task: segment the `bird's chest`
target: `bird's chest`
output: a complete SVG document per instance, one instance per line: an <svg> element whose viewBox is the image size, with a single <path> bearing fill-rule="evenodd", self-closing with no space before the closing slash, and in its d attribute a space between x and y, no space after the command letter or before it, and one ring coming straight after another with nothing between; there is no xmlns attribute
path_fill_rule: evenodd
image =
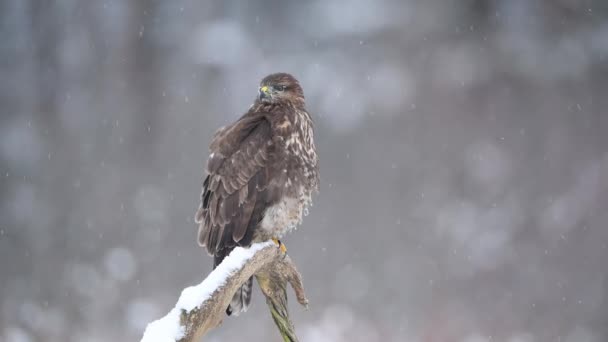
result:
<svg viewBox="0 0 608 342"><path fill-rule="evenodd" d="M302 221L303 216L307 215L311 200L312 192L316 190L318 185L317 158L314 144L311 120L302 114L293 116L291 120L281 122L277 126L281 130L276 142L278 150L277 157L273 166L273 179L269 187L271 192L279 195L278 200L266 209L260 225L264 233L271 237L279 238L287 232L297 227Z"/></svg>
<svg viewBox="0 0 608 342"><path fill-rule="evenodd" d="M310 194L303 194L298 197L285 196L275 204L267 208L261 221L260 226L268 237L276 238L280 238L286 233L296 228L302 221L303 216L308 214L308 207L310 204Z"/></svg>

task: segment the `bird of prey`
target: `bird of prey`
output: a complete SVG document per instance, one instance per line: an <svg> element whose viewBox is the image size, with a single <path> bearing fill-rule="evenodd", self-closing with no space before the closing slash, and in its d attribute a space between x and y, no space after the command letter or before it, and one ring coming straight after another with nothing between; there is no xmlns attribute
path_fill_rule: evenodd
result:
<svg viewBox="0 0 608 342"><path fill-rule="evenodd" d="M257 97L250 109L235 122L216 131L210 145L210 154L207 161L207 175L203 183L200 206L194 220L199 224L198 241L214 258L214 269L237 246L247 247L254 243L272 239L283 248L279 239L286 233L300 224L311 203L311 194L318 192L319 178L318 159L313 138L313 121L306 109L303 91L299 83L292 75L285 73L275 73L263 78L260 84ZM228 315L236 315L247 310L252 294L252 279L249 279L236 293L226 311Z"/></svg>

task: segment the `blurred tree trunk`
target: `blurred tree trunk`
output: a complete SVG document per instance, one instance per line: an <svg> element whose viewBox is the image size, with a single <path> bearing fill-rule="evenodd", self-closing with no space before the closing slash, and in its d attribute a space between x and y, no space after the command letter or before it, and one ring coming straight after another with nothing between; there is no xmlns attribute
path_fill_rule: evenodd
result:
<svg viewBox="0 0 608 342"><path fill-rule="evenodd" d="M127 149L128 157L135 159L133 164L147 169L154 162L155 148L157 141L158 124L163 106L162 75L164 54L159 44L158 29L159 21L164 20L159 12L160 3L143 0L137 0L129 3L130 7L130 13L127 34L127 61L124 65L124 74L129 75L127 81L127 88L135 106L127 119L129 123L128 134L133 140Z"/></svg>

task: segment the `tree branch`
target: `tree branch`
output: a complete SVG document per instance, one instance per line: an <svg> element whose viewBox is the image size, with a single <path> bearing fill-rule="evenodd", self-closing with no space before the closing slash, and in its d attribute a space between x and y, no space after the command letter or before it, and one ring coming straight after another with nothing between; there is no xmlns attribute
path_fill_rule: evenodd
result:
<svg viewBox="0 0 608 342"><path fill-rule="evenodd" d="M212 329L221 324L227 308L234 294L250 277L255 275L264 294L272 316L282 336L285 341L297 341L293 325L288 316L286 286L288 281L294 289L298 302L304 306L308 304L303 287L300 275L290 258L279 249L277 245L271 241L252 245L248 249L237 247L201 284L184 289L175 307L163 318L148 324L141 342L191 342L198 341Z"/></svg>
<svg viewBox="0 0 608 342"><path fill-rule="evenodd" d="M282 337L285 342L296 342L298 341L293 324L289 318L287 303L287 294L286 290L287 282L289 282L294 290L299 303L308 309L308 300L306 299L300 274L296 269L289 256L285 255L284 259L264 267L256 274L256 278L261 289L266 298L267 305L270 311L272 317Z"/></svg>

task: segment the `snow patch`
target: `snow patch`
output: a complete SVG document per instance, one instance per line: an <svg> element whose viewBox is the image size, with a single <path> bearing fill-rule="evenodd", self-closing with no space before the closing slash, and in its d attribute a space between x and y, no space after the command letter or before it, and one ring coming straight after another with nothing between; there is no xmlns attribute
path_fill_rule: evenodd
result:
<svg viewBox="0 0 608 342"><path fill-rule="evenodd" d="M162 318L151 323L147 326L142 339L141 342L174 342L183 337L184 335L184 331L180 324L180 314L181 310L177 308L173 308L167 315Z"/></svg>
<svg viewBox="0 0 608 342"><path fill-rule="evenodd" d="M260 250L266 247L274 244L273 240L261 243L257 243L248 248L236 247L223 261L216 269L211 272L203 282L198 285L189 287L184 289L177 303L176 308L182 309L189 311L197 307L209 298L216 289L224 284L229 276L239 269L256 253Z"/></svg>
<svg viewBox="0 0 608 342"><path fill-rule="evenodd" d="M180 316L181 310L190 311L198 307L204 302L210 298L214 291L225 284L228 278L238 270L259 251L271 245L275 245L273 241L266 241L268 242L257 243L248 248L237 247L231 252L229 256L198 285L189 287L184 289L175 307L164 317L148 324L141 342L174 342L184 336L184 331L180 324Z"/></svg>

